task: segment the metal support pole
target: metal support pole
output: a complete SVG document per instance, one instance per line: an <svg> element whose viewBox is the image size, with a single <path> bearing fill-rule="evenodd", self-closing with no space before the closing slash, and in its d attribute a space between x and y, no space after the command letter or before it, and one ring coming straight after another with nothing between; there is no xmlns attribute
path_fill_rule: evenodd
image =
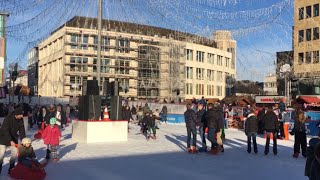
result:
<svg viewBox="0 0 320 180"><path fill-rule="evenodd" d="M97 54L97 77L99 89L99 95L100 93L100 89L101 83L100 85L101 77L101 44L102 38L101 34L102 28L102 0L98 0L98 37Z"/></svg>

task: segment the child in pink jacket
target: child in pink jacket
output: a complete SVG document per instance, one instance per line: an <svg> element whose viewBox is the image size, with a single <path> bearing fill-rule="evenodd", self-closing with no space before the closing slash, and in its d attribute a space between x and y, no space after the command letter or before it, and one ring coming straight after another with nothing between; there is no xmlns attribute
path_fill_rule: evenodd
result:
<svg viewBox="0 0 320 180"><path fill-rule="evenodd" d="M58 161L57 152L57 148L59 144L61 135L60 129L59 128L57 124L56 126L56 118L51 118L50 121L50 126L47 126L44 131L42 135L42 139L44 140L44 144L48 145L47 146L47 150L46 159L49 160L50 158L50 154L52 155L52 159L55 161Z"/></svg>

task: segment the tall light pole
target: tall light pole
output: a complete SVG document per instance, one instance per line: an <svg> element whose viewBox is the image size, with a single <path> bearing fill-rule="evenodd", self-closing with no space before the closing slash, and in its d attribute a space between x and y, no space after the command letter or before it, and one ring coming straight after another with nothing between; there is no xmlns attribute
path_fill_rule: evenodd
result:
<svg viewBox="0 0 320 180"><path fill-rule="evenodd" d="M97 75L99 90L99 95L100 93L100 89L101 83L100 85L101 79L101 47L102 35L101 37L102 29L102 0L98 0L98 38L97 55Z"/></svg>

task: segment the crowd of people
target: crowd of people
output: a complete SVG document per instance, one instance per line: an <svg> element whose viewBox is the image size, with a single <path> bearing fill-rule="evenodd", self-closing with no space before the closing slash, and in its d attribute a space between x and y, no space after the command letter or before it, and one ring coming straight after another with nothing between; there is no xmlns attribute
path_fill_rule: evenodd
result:
<svg viewBox="0 0 320 180"><path fill-rule="evenodd" d="M40 106L35 105L32 109L28 104L13 104L5 107L1 106L0 111L5 117L0 129L0 173L1 173L4 155L7 148L11 150L10 166L8 171L9 175L15 165L19 151L18 163L27 167L32 167L43 168L44 165L39 163L36 159L36 155L31 144L31 139L27 138L23 121L23 116L28 116L29 120L29 127L34 128L43 129L42 139L46 148L46 159L57 161L58 157L57 152L61 136L61 132L70 121L78 118L78 107L64 106L60 105ZM223 144L225 137L224 129L228 127L228 118L230 115L230 107L219 103L207 103L203 98L198 101L194 101L186 105L187 109L184 114L187 132L187 150L189 153L208 152L214 154L223 153L225 150ZM247 152L251 153L253 148L253 153L258 154L258 148L256 139L259 134L263 134L267 137L264 152L265 156L269 154L270 139L273 139L273 154L277 155L278 151L277 144L277 139L286 137L283 131L283 121L281 109L275 104L273 107L262 108L258 113L255 107L248 107L244 109L246 118L244 126L244 132L247 137ZM294 136L293 158L298 158L300 154L307 159L305 171L305 175L312 179L319 178L320 156L320 137L311 139L307 147L306 122L309 117L305 117L303 110L298 108L295 114L295 120L294 127L290 134ZM157 139L156 133L162 123L167 123L168 109L164 104L161 110L155 109L152 111L147 102L144 106L123 104L122 116L125 120L141 127L141 133L145 136L147 140L153 139ZM197 134L199 133L201 140L201 147L197 148ZM211 143L211 147L207 147L207 140ZM128 132L130 128L128 125ZM21 143L19 145L19 138Z"/></svg>
<svg viewBox="0 0 320 180"><path fill-rule="evenodd" d="M224 136L224 128L227 128L228 124L229 107L218 102L208 104L204 101L200 101L187 103L186 107L187 109L184 114L187 131L187 149L189 153L208 152L213 154L217 154L224 151L223 144ZM247 137L247 152L252 153L252 143L253 145L253 151L256 155L258 152L258 148L256 138L258 134L263 134L266 138L266 142L264 150L264 154L268 156L270 143L270 138L273 139L273 154L278 155L277 140L278 138L282 139L285 138L284 129L284 123L281 110L276 103L275 105L267 108L262 108L257 114L257 110L253 107L247 106L249 107L244 109L245 119L244 131ZM306 122L309 117L305 117L303 110L297 107L294 119L295 120L291 135L294 135L294 140L293 157L298 159L300 152L305 159L307 159L305 170L305 175L309 177L312 180L318 180L320 177L320 132L319 137L313 138L309 141L309 147L307 147ZM198 131L201 138L201 147L197 150L197 133ZM211 147L209 150L206 144L206 139L208 139L211 143ZM205 135L207 129L207 138Z"/></svg>
<svg viewBox="0 0 320 180"><path fill-rule="evenodd" d="M126 102L123 106L122 113L122 117L123 119L128 121L128 133L130 128L129 125L130 121L134 124L136 124L141 127L141 133L146 136L147 141L151 138L156 139L156 130L161 128L159 128L159 127L162 122L167 124L167 117L168 111L167 106L163 106L161 111L160 112L158 108L153 111L152 111L147 102L144 106L140 105L133 106L130 108L128 104Z"/></svg>
<svg viewBox="0 0 320 180"><path fill-rule="evenodd" d="M23 117L28 117L28 126L32 129L43 129L41 137L46 147L46 159L48 162L51 158L54 161L58 161L58 156L57 152L61 136L61 132L67 124L67 122L78 118L78 107L76 106L73 108L68 105L62 106L61 104L57 105L43 106L40 107L36 105L33 107L25 103L23 104L11 104L6 106L0 105L1 115L5 117L1 125L0 132L0 172L1 174L4 156L7 148L11 149L10 165L8 171L9 175L14 168L19 153L18 164L19 164L29 168L43 168L43 164L40 164L36 159L36 155L32 147L30 138L26 137L25 127ZM21 144L18 143L20 139Z"/></svg>

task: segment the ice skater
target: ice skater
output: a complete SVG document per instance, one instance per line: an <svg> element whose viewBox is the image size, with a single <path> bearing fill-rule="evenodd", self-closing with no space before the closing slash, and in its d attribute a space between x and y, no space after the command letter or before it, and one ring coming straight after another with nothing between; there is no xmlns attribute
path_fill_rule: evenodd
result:
<svg viewBox="0 0 320 180"><path fill-rule="evenodd" d="M148 111L150 112L146 112L144 117L142 121L143 129L144 134L146 135L146 139L149 140L151 138L156 139L156 133L155 122L155 118L153 114L152 115L152 111ZM151 135L151 130L153 135L152 137Z"/></svg>
<svg viewBox="0 0 320 180"><path fill-rule="evenodd" d="M197 138L196 140L197 133L197 129L196 129L199 123L198 124L196 115L195 111L192 108L192 104L190 103L189 103L186 105L187 109L184 114L186 126L187 128L187 149L189 153L198 153L198 149L197 151L196 146ZM192 145L191 142L191 133L192 135Z"/></svg>
<svg viewBox="0 0 320 180"><path fill-rule="evenodd" d="M294 127L292 131L293 134L294 132L294 140L295 138L294 145L294 152L293 157L298 159L300 151L300 146L302 151L302 156L306 158L307 141L305 124L306 120L304 113L302 110L303 109L298 109L296 113Z"/></svg>
<svg viewBox="0 0 320 180"><path fill-rule="evenodd" d="M277 155L277 134L279 130L279 122L276 115L271 107L269 107L266 114L263 119L263 125L264 133L265 133L267 137L266 140L266 144L264 153L266 156L269 152L270 136L273 135L273 151L274 155Z"/></svg>
<svg viewBox="0 0 320 180"><path fill-rule="evenodd" d="M34 150L31 144L31 139L29 138L26 138L22 139L22 144L18 146L19 151L19 155L18 162L19 163L24 166L30 168L35 169L40 168L40 169L44 167L47 164L40 164L36 158L36 155Z"/></svg>
<svg viewBox="0 0 320 180"><path fill-rule="evenodd" d="M256 139L257 134L258 130L258 120L254 113L255 113L255 109L251 109L247 119L246 118L245 125L245 133L247 136L247 152L250 153L251 153L251 138L252 138L254 150L254 153L257 154L258 152L257 144Z"/></svg>
<svg viewBox="0 0 320 180"><path fill-rule="evenodd" d="M51 157L52 155L52 160L57 161L58 161L57 148L58 148L61 136L61 133L59 127L56 123L56 118L51 118L50 121L50 126L48 126L46 127L42 136L43 140L44 140L44 144L48 145L47 146L46 158L48 161Z"/></svg>

